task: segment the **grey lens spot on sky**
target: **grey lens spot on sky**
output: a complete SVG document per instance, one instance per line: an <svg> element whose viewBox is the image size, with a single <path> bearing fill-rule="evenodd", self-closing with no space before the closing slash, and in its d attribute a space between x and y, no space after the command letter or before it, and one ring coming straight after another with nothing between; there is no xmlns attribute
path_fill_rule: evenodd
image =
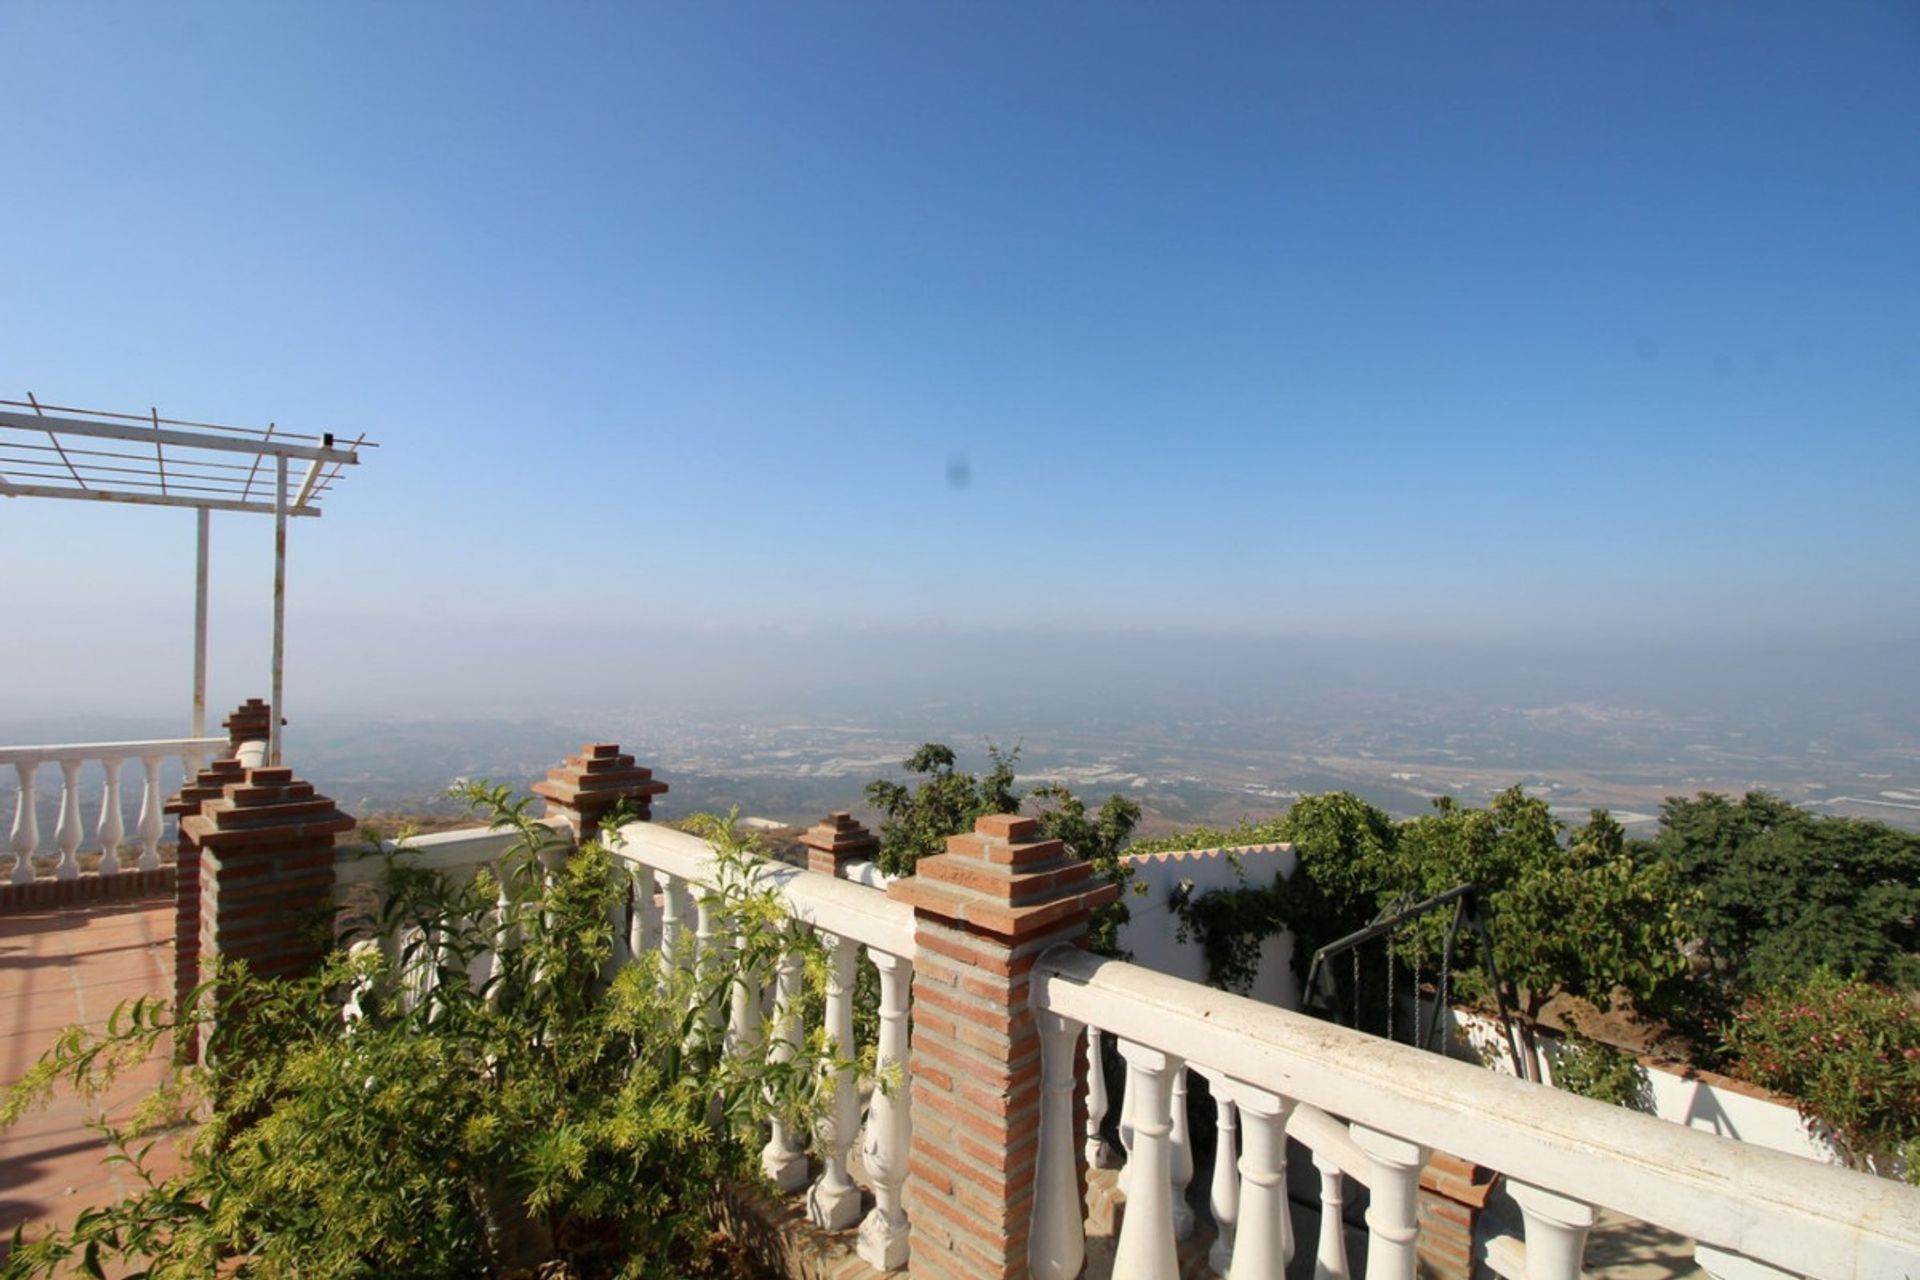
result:
<svg viewBox="0 0 1920 1280"><path fill-rule="evenodd" d="M956 490L964 490L970 486L972 478L970 462L965 455L956 453L949 458L946 470L947 485Z"/></svg>

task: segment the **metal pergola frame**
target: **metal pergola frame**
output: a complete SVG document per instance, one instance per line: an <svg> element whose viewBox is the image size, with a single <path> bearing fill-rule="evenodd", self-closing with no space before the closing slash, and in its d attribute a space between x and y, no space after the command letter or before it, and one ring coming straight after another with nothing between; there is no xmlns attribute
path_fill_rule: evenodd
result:
<svg viewBox="0 0 1920 1280"><path fill-rule="evenodd" d="M359 464L358 450L375 445L361 434L343 446L331 432L317 436L281 431L271 422L264 430L165 418L154 408L142 416L43 404L30 392L25 401L0 400L0 498L46 498L192 508L196 513L195 623L192 736L205 737L210 513L217 510L274 516L274 571L269 764L280 763L283 686L287 519L321 516L320 499L337 484L345 467ZM290 463L308 464L296 490L289 494Z"/></svg>

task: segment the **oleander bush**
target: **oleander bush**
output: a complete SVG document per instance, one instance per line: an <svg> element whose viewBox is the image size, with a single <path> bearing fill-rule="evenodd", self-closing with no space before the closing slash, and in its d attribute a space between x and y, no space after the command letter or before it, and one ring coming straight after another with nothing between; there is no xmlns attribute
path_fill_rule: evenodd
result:
<svg viewBox="0 0 1920 1280"><path fill-rule="evenodd" d="M122 1009L102 1035L71 1031L0 1101L0 1122L10 1124L63 1080L95 1093L170 1037L215 1028L202 1067L179 1069L133 1123L106 1131L139 1188L119 1203L86 1210L72 1229L29 1240L18 1232L2 1274L10 1278L130 1266L146 1277L338 1277L658 1277L715 1275L716 1190L728 1177L751 1176L764 1121L777 1114L804 1135L830 1055L822 1034L801 1044L785 1064L726 1043L724 1001L737 974L768 974L781 950L804 946L773 895L753 888L751 856L726 819L705 822L719 871L708 897L738 941L726 955L643 955L612 973L612 923L626 891L617 860L598 842L558 855L555 835L500 789L475 788L469 797L519 837L498 878L486 872L462 884L412 866L405 850L389 855L378 910L347 925L340 947L313 977L271 981L228 968L183 1011L146 999ZM146 1126L168 1112L197 1124L182 1171L164 1178L152 1171ZM808 973L818 983L821 957L810 952Z"/></svg>
<svg viewBox="0 0 1920 1280"><path fill-rule="evenodd" d="M1742 1077L1795 1098L1804 1117L1826 1129L1849 1164L1920 1183L1920 1013L1913 994L1864 980L1841 978L1829 969L1819 969L1803 980L1749 999L1724 1030L1726 1045Z"/></svg>

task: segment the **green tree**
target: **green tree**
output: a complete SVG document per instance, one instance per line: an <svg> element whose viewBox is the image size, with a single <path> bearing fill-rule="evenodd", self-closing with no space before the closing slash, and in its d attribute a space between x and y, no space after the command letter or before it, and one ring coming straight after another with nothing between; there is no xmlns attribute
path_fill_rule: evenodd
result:
<svg viewBox="0 0 1920 1280"><path fill-rule="evenodd" d="M1753 792L1737 802L1712 794L1668 800L1652 850L1700 893L1699 945L1711 967L1704 980L1721 988L1717 1000L1731 1004L1751 993L1803 981L1820 968L1909 989L1920 985L1920 837L1879 823L1810 814L1766 793ZM1695 983L1692 999L1714 998Z"/></svg>
<svg viewBox="0 0 1920 1280"><path fill-rule="evenodd" d="M865 789L868 801L881 811L878 864L889 875L911 875L920 858L944 852L946 838L971 831L980 816L1019 813L1030 799L1042 839L1060 839L1070 857L1093 864L1099 876L1122 887L1122 898L1096 912L1091 928L1092 945L1104 954L1116 954L1118 931L1130 917L1125 898L1134 881L1133 869L1121 856L1142 815L1138 804L1123 795L1111 795L1093 812L1064 785L1045 784L1023 798L1013 787L1019 747L1003 752L988 743L990 770L981 776L957 770L955 753L942 743L925 743L903 762L903 769L923 779L912 788L889 779L872 780Z"/></svg>

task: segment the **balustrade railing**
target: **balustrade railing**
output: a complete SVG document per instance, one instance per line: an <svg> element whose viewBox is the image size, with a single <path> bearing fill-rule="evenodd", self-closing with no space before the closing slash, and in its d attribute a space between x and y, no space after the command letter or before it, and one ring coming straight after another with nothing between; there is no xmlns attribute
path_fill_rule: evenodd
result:
<svg viewBox="0 0 1920 1280"><path fill-rule="evenodd" d="M1493 1259L1503 1272L1543 1280L1576 1278L1596 1205L1608 1207L1699 1241L1695 1261L1712 1276L1912 1277L1920 1274L1920 1190L1738 1142L1531 1084L1124 963L1065 948L1040 959L1032 975L1032 1005L1043 1028L1043 1076L1065 1090L1083 1057L1084 1030L1113 1033L1127 1068L1127 1095L1119 1104L1132 1138L1131 1166L1122 1176L1127 1202L1112 1274L1116 1280L1174 1277L1191 1156L1184 1156L1176 1099L1189 1070L1207 1077L1221 1118L1208 1198L1219 1229L1211 1267L1231 1280L1280 1275L1294 1254L1286 1194L1287 1136L1310 1150L1323 1187L1315 1280L1338 1280L1349 1275L1341 1210L1348 1177L1368 1189L1366 1280L1410 1280L1415 1274L1418 1181L1430 1153L1442 1150L1502 1172L1526 1223L1522 1252ZM1072 1280L1081 1266L1084 1211L1074 1169L1071 1107L1044 1106L1030 1263L1038 1280ZM1097 1166L1108 1153L1098 1125L1111 1106L1097 1070L1088 1067L1087 1156Z"/></svg>
<svg viewBox="0 0 1920 1280"><path fill-rule="evenodd" d="M1524 1223L1524 1239L1494 1241L1486 1260L1501 1275L1573 1280L1598 1205L1698 1240L1696 1260L1711 1276L1920 1277L1920 1191L1575 1097L1087 952L1064 948L1041 957L1032 970L1029 998L1041 1038L1039 1130L1027 1261L1036 1280L1076 1280L1085 1265L1087 1212L1077 1166L1117 1169L1127 1204L1112 1258L1115 1280L1162 1280L1180 1273L1180 1241L1196 1228L1194 1206L1214 1224L1209 1269L1228 1280L1310 1273L1318 1280L1352 1276L1344 1208L1356 1186L1366 1194L1364 1249L1366 1280L1410 1280L1415 1274L1420 1174L1435 1150L1501 1171ZM816 933L829 962L823 1021L838 1063L857 1061L853 999L860 952L878 969L878 1026L873 1087L863 1090L848 1066L826 1081L812 1142L774 1121L760 1155L768 1179L805 1202L808 1219L828 1231L858 1227L858 1254L880 1271L908 1265L910 1232L904 1202L910 1141L909 1030L916 929L913 908L871 887L776 863L760 863L746 874L781 897L796 930ZM614 910L614 968L656 950L683 964L705 964L738 944L711 892L719 863L705 839L643 821L609 834L625 894ZM790 1061L807 1038L799 948L734 982L703 1014L733 1052ZM432 835L410 841L411 864L459 876L498 862L514 841L511 832ZM1310 1156L1320 1195L1316 1238L1296 1241L1288 1190L1289 1140ZM1210 1165L1198 1168L1184 1094L1199 1079L1217 1104ZM1096 1043L1103 1032L1114 1041L1127 1078L1123 1092L1111 1094ZM343 896L380 873L378 860L341 861L338 879ZM388 939L387 946L422 952L419 937ZM1087 1106L1079 1128L1073 1099L1083 1087ZM1126 1156L1105 1138L1117 1120ZM874 1203L862 1219L863 1181Z"/></svg>
<svg viewBox="0 0 1920 1280"><path fill-rule="evenodd" d="M127 869L125 858L131 854L135 868L145 871L159 868L159 847L165 831L163 769L169 760L178 760L184 776L190 776L229 747L226 738L187 738L179 739L0 748L0 769L11 765L19 787L7 847L14 857L8 881L24 885L40 878L71 880L81 876L81 854L98 852L97 874L109 878ZM38 780L44 770L59 770L60 790L50 846L43 846L43 831L38 812ZM133 825L127 825L123 783L128 764L136 764L139 801ZM88 789L99 787L98 805L83 804L83 772ZM49 853L58 855L43 876L35 860ZM85 828L85 813L91 808L97 816L90 834Z"/></svg>

